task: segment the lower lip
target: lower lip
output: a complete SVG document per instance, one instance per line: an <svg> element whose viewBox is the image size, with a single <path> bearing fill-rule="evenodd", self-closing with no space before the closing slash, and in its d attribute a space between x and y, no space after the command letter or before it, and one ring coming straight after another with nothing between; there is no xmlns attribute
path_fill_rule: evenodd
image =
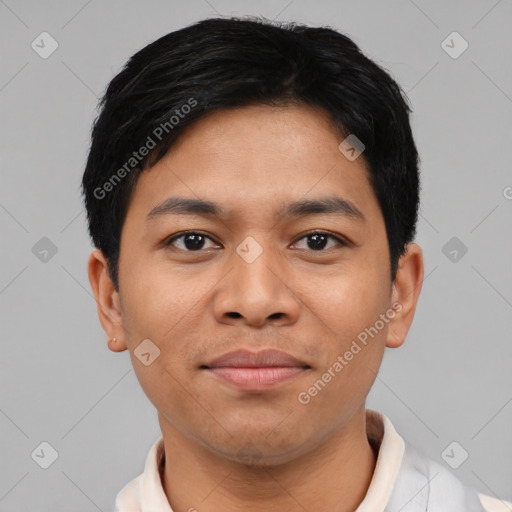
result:
<svg viewBox="0 0 512 512"><path fill-rule="evenodd" d="M306 370L301 367L270 367L250 368L228 367L209 368L208 371L214 374L223 380L228 382L248 391L258 391L271 388L300 374Z"/></svg>

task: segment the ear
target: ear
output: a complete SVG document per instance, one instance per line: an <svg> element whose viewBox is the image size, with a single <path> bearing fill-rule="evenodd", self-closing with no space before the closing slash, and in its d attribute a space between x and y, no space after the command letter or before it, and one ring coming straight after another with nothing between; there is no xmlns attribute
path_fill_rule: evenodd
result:
<svg viewBox="0 0 512 512"><path fill-rule="evenodd" d="M120 352L127 349L122 322L121 306L119 296L108 273L108 264L106 259L103 254L99 249L95 249L90 255L88 263L88 271L89 279L96 301L99 319L103 328L105 331L109 340L108 345L110 349L115 352ZM117 341L111 341L114 337Z"/></svg>
<svg viewBox="0 0 512 512"><path fill-rule="evenodd" d="M395 316L391 319L388 332L386 346L392 348L400 347L404 342L409 329L412 323L418 299L421 291L424 273L423 256L421 247L415 243L409 243L405 254L400 258L397 272L395 280L392 286L392 306L395 312Z"/></svg>

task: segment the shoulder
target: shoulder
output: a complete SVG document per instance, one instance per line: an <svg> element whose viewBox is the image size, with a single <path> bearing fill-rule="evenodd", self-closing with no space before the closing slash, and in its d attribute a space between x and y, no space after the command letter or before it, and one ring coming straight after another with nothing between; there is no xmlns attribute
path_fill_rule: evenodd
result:
<svg viewBox="0 0 512 512"><path fill-rule="evenodd" d="M466 485L449 470L437 462L430 459L405 441L405 450L400 470L392 497L390 510L401 509L397 506L408 496L414 496L414 500L409 503L411 510L419 510L418 504L424 507L420 509L434 512L442 510L463 510L467 512L512 512L512 505L481 493L472 487ZM404 511L409 510L406 506Z"/></svg>
<svg viewBox="0 0 512 512"><path fill-rule="evenodd" d="M139 495L138 497L139 489L139 482L142 476L138 476L125 485L117 495L115 501L115 505L114 512L139 512L140 510Z"/></svg>
<svg viewBox="0 0 512 512"><path fill-rule="evenodd" d="M512 512L512 502L504 501L497 498L494 498L490 496L482 494L478 494L480 501L486 512Z"/></svg>

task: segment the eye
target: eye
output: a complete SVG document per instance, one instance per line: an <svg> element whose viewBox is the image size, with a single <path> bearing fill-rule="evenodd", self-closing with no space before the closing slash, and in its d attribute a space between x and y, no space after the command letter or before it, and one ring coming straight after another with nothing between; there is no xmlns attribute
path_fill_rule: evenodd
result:
<svg viewBox="0 0 512 512"><path fill-rule="evenodd" d="M199 251L205 249L204 245L205 245L206 240L214 241L211 238L199 232L193 231L188 231L172 237L166 240L164 243L165 246L172 246L187 252L192 252ZM181 247L179 247L173 242L181 240Z"/></svg>
<svg viewBox="0 0 512 512"><path fill-rule="evenodd" d="M335 241L337 245L342 246L348 246L345 242L339 238L327 232L321 231L315 231L307 234L298 240L309 239L307 243L309 249L318 252L322 252L327 244L329 239L331 239Z"/></svg>
<svg viewBox="0 0 512 512"><path fill-rule="evenodd" d="M171 246L187 252L196 252L209 248L205 246L207 239L215 243L213 239L203 233L195 231L187 231L171 237L164 242L164 246ZM306 250L307 249L317 252L324 252L329 239L333 240L338 246L348 246L344 241L328 232L322 231L314 231L303 236L299 240L308 239Z"/></svg>

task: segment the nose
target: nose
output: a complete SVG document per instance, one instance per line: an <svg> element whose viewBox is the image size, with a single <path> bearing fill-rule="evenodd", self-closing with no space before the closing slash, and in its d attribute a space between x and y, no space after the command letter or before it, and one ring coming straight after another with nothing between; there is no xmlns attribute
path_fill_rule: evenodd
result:
<svg viewBox="0 0 512 512"><path fill-rule="evenodd" d="M300 311L300 301L293 290L293 284L287 276L291 275L284 267L285 263L280 261L278 257L269 257L270 249L265 249L258 258L251 262L245 259L235 252L231 258L232 268L225 278L219 284L219 288L214 298L214 313L217 320L222 323L237 325L243 324L255 327L262 327L270 322L273 326L284 325L291 325L297 321Z"/></svg>

